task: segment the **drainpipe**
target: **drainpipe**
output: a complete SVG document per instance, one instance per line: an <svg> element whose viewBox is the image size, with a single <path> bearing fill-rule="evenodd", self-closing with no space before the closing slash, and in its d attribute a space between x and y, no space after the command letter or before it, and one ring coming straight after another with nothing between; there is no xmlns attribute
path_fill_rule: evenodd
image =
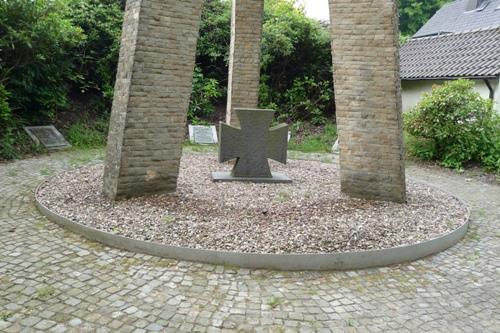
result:
<svg viewBox="0 0 500 333"><path fill-rule="evenodd" d="M489 90L489 96L490 100L494 101L495 93L495 91L492 86L488 79L484 79L484 81Z"/></svg>
<svg viewBox="0 0 500 333"><path fill-rule="evenodd" d="M500 75L497 79L497 83L496 92L494 93L493 104L494 109L500 114Z"/></svg>

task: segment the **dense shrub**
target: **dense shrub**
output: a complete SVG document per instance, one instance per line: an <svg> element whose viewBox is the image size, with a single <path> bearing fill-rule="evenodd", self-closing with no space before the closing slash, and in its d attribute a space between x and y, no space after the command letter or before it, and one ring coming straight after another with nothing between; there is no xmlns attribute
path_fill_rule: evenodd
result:
<svg viewBox="0 0 500 333"><path fill-rule="evenodd" d="M12 119L12 115L10 107L8 100L10 94L5 88L3 84L0 84L0 128L5 128L9 126L13 120Z"/></svg>
<svg viewBox="0 0 500 333"><path fill-rule="evenodd" d="M20 149L15 146L27 141L21 127L24 124L37 124L53 117L58 111L67 107L69 103L68 94L69 86L75 77L71 53L73 49L83 41L84 37L81 30L73 25L68 17L69 9L65 0L38 0L34 1L20 0L1 0L0 5L0 139L0 158L16 158Z"/></svg>
<svg viewBox="0 0 500 333"><path fill-rule="evenodd" d="M69 83L75 78L72 53L73 49L83 41L84 37L80 28L74 26L68 16L70 11L65 0L37 0L33 1L19 0L0 1L0 81L11 95L10 104L14 117L26 122L35 123L51 117L59 110L68 106L67 92Z"/></svg>
<svg viewBox="0 0 500 333"><path fill-rule="evenodd" d="M114 82L116 74L120 45L120 38L123 19L123 15L120 3L115 0L72 0L70 16L73 24L81 29L85 36L84 41L78 45L73 54L76 81L74 86L80 94L98 92L103 97L103 112L107 111L111 105L113 94Z"/></svg>
<svg viewBox="0 0 500 333"><path fill-rule="evenodd" d="M281 119L285 119L291 122L301 120L311 120L318 124L323 123L327 117L331 117L334 113L332 71L332 65L329 28L317 21L307 17L301 9L295 7L295 0L268 0L265 4L265 13L263 31L262 58L262 74L260 92L260 100L261 106L276 109Z"/></svg>
<svg viewBox="0 0 500 333"><path fill-rule="evenodd" d="M194 73L192 87L192 92L191 99L188 111L188 119L190 123L196 124L204 122L200 119L205 119L213 113L215 109L215 102L222 94L222 90L218 81L213 78L208 78L204 76L200 68L196 67Z"/></svg>
<svg viewBox="0 0 500 333"><path fill-rule="evenodd" d="M227 87L229 54L231 14L231 1L223 0L205 0L201 18L200 31L197 47L197 55L196 59L198 67L206 78L217 80L222 88Z"/></svg>
<svg viewBox="0 0 500 333"><path fill-rule="evenodd" d="M315 125L321 125L326 123L328 115L332 115L328 111L332 110L333 100L333 87L331 81L327 80L318 82L311 78L306 77L295 79L291 86L280 96L279 105L276 106L281 112L279 116L281 119L290 122L301 120L309 121Z"/></svg>
<svg viewBox="0 0 500 333"><path fill-rule="evenodd" d="M3 155L7 158L14 158L15 156L13 145L14 143L13 131L14 123L8 99L10 95L9 93L1 83L0 85L0 159Z"/></svg>
<svg viewBox="0 0 500 333"><path fill-rule="evenodd" d="M409 152L421 158L440 161L445 167L461 168L464 163L472 161L478 162L492 169L500 171L500 123L498 115L494 113L491 101L483 98L473 90L474 84L471 80L459 80L447 82L443 85L434 87L431 93L425 95L421 102L410 112L405 115L405 128L412 137L409 142Z"/></svg>

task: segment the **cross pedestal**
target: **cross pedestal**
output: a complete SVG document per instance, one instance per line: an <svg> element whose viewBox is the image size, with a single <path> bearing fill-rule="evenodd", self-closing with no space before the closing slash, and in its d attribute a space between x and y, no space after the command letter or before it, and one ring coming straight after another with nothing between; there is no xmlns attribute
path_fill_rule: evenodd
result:
<svg viewBox="0 0 500 333"><path fill-rule="evenodd" d="M236 158L235 166L231 172L214 172L212 175L213 181L218 182L239 181L259 183L290 183L292 180L282 173L275 173L271 172L268 161L268 158L275 160L286 165L287 159L288 133L288 125L283 124L270 128L274 114L274 110L246 109L234 109L241 125L241 129L222 123L220 125L220 137L219 162L223 163Z"/></svg>

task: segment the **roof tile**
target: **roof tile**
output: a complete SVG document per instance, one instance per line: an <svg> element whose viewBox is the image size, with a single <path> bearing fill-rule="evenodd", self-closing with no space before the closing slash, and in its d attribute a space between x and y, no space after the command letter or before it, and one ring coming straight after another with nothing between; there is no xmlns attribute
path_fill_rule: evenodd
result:
<svg viewBox="0 0 500 333"><path fill-rule="evenodd" d="M435 35L443 33L454 33L489 28L500 27L500 9L500 0L489 0L488 4L483 10L477 11L466 11L469 0L457 0L443 6L415 35L414 38Z"/></svg>
<svg viewBox="0 0 500 333"><path fill-rule="evenodd" d="M455 33L423 38L415 38L406 43L401 49L401 79L423 79L469 77L494 77L500 75L500 27L491 29L483 29L460 33Z"/></svg>

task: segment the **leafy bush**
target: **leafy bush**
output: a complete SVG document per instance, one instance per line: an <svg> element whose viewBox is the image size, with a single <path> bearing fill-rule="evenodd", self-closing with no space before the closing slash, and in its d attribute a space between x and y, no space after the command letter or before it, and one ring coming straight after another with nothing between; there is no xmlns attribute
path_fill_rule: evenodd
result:
<svg viewBox="0 0 500 333"><path fill-rule="evenodd" d="M231 21L231 1L211 0L205 0L200 25L200 33L197 45L197 55L196 59L198 67L201 69L205 77L216 79L222 86L227 86L228 73L229 51L230 39L231 33L230 29Z"/></svg>
<svg viewBox="0 0 500 333"><path fill-rule="evenodd" d="M404 136L405 134L405 139L406 149L409 156L413 156L419 159L424 160L433 160L435 156L436 149L436 145L434 140L420 137L415 137L411 135L405 131Z"/></svg>
<svg viewBox="0 0 500 333"><path fill-rule="evenodd" d="M27 151L36 152L40 151L41 148L36 146L22 129L19 128L20 122L13 115L9 103L10 94L1 83L0 86L0 160L5 159L9 159L7 160L18 158L23 153Z"/></svg>
<svg viewBox="0 0 500 333"><path fill-rule="evenodd" d="M104 105L109 108L112 102L114 83L118 60L120 45L120 39L123 20L123 14L119 3L115 0L73 0L71 4L71 11L70 16L73 24L82 29L85 36L84 40L75 50L74 54L75 74L76 80L75 84L78 91L83 94L92 90L100 93L104 100Z"/></svg>
<svg viewBox="0 0 500 333"><path fill-rule="evenodd" d="M68 105L67 91L69 82L74 79L72 58L70 54L74 48L82 42L84 37L80 28L74 26L68 17L69 11L67 1L61 0L9 0L0 2L0 68L0 81L11 94L10 105L15 116L29 122L37 122L43 119L51 118L56 112Z"/></svg>
<svg viewBox="0 0 500 333"><path fill-rule="evenodd" d="M0 157L4 156L5 157L10 159L16 157L15 151L13 147L14 142L13 133L12 134L14 120L13 120L11 111L10 106L8 100L10 94L1 83L0 86Z"/></svg>
<svg viewBox="0 0 500 333"><path fill-rule="evenodd" d="M0 0L0 74L1 94L0 137L1 143L0 154L1 158L15 158L17 154L31 148L20 126L27 124L36 125L59 120L58 115L71 109L74 114L81 111L74 105L86 100L94 100L93 96L100 94L101 102L92 104L100 106L98 114L106 115L111 104L118 54L122 20L122 10L119 3L113 0ZM9 92L10 112L5 111L3 94L4 90ZM80 119L87 111L79 115L62 118Z"/></svg>
<svg viewBox="0 0 500 333"><path fill-rule="evenodd" d="M471 80L458 80L448 82L443 85L434 87L431 93L425 95L421 102L410 112L405 115L405 127L409 134L414 137L410 143L409 151L418 157L440 161L443 166L455 168L461 168L464 163L471 161L479 162L490 168L500 171L500 123L498 115L494 113L491 101L484 99L473 90L474 84Z"/></svg>
<svg viewBox="0 0 500 333"><path fill-rule="evenodd" d="M289 0L268 0L265 4L265 13L263 30L262 61L262 72L260 90L260 103L263 107L277 109L281 119L285 119L291 122L302 120L311 121L318 124L323 124L328 116L332 116L334 108L333 98L332 65L329 29L316 20L306 17L302 9L295 7L295 1Z"/></svg>
<svg viewBox="0 0 500 333"><path fill-rule="evenodd" d="M200 117L205 118L213 113L215 109L214 104L215 100L222 95L221 89L219 83L216 79L210 79L205 77L200 69L196 67L193 75L192 92L190 104L188 112L188 118L191 123L200 123Z"/></svg>
<svg viewBox="0 0 500 333"><path fill-rule="evenodd" d="M5 88L3 84L0 84L0 129L9 127L13 121L12 118L12 114L8 100L10 94Z"/></svg>
<svg viewBox="0 0 500 333"><path fill-rule="evenodd" d="M299 120L308 120L314 125L322 125L326 123L328 114L326 110L330 110L333 104L333 87L330 81L324 81L318 82L311 78L306 77L302 79L296 79L293 83L292 87L285 91L282 96L282 100L278 108L281 118L286 118L290 121Z"/></svg>

